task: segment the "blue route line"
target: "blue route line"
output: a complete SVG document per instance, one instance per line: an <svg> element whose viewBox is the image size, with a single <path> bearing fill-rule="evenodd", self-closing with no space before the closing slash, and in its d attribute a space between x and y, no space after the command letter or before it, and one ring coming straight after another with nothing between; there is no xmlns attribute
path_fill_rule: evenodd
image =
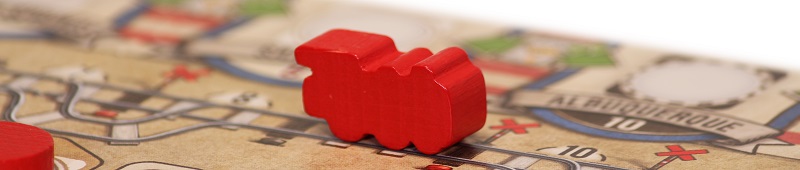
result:
<svg viewBox="0 0 800 170"><path fill-rule="evenodd" d="M150 6L147 2L142 2L132 9L122 14L114 20L113 25L114 30L119 30L123 28L134 19L140 15L148 10Z"/></svg>
<svg viewBox="0 0 800 170"><path fill-rule="evenodd" d="M302 82L292 81L288 80L284 80L276 78L268 77L250 72L251 71L244 70L235 66L231 64L223 58L215 56L205 56L205 62L213 67L217 68L234 75L240 77L251 80L264 83L279 85L283 86L298 87L302 87Z"/></svg>
<svg viewBox="0 0 800 170"><path fill-rule="evenodd" d="M800 117L800 104L795 104L795 105L786 110L778 116L771 121L768 125L769 126L778 129L782 129L787 127L799 117Z"/></svg>

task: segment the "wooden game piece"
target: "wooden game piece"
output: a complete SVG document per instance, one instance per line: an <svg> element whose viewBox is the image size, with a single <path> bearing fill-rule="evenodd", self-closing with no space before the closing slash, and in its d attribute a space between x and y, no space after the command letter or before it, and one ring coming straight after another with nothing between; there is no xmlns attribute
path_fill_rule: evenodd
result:
<svg viewBox="0 0 800 170"><path fill-rule="evenodd" d="M486 117L486 92L484 80L480 70L471 63L464 51L459 48L452 47L435 54L424 48L416 48L406 53L398 52L391 38L381 35L345 30L332 30L307 42L296 49L295 54L298 63L311 68L313 74L305 79L303 86L303 96L305 111L310 115L326 119L333 134L344 141L353 142L358 141L368 134L374 135L380 144L390 149L400 150L413 143L420 152L427 154L435 154L478 130L484 125Z"/></svg>
<svg viewBox="0 0 800 170"><path fill-rule="evenodd" d="M52 170L54 165L54 144L53 139L49 133L36 127L19 123L0 121L0 169L14 169L37 170Z"/></svg>

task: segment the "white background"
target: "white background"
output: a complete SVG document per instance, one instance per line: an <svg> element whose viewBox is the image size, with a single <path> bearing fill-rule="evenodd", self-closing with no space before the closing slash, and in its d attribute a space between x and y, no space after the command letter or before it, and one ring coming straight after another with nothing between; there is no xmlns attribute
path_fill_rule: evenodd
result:
<svg viewBox="0 0 800 170"><path fill-rule="evenodd" d="M744 62L795 70L800 70L800 2L734 1L675 0L663 1L606 0L598 1L559 0L553 1L446 0L351 0L357 2L417 11L438 15L443 15L481 22L491 22L543 29L554 32L611 40L625 44L637 44L684 53L706 55Z"/></svg>

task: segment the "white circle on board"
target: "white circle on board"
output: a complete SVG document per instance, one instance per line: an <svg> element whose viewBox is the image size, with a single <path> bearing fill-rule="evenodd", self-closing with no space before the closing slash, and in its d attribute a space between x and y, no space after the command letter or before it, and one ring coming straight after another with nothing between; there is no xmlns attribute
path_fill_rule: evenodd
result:
<svg viewBox="0 0 800 170"><path fill-rule="evenodd" d="M629 81L626 88L631 90L635 93L637 97L648 97L660 102L676 102L688 105L696 105L701 103L718 104L747 97L751 94L757 92L764 83L762 77L754 71L729 65L700 62L670 62L661 65L655 66L633 76Z"/></svg>

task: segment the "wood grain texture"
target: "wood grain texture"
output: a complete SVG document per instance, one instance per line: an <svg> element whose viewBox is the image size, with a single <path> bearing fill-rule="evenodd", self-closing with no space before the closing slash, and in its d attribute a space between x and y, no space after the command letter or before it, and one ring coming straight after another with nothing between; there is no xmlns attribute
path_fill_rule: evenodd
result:
<svg viewBox="0 0 800 170"><path fill-rule="evenodd" d="M401 149L413 143L418 150L427 154L435 154L478 130L484 125L486 117L486 93L484 79L479 69L470 62L465 52L459 48L452 47L435 54L424 48L416 48L406 53L398 52L391 38L381 35L345 30L332 30L307 42L296 49L295 54L298 63L311 68L314 74L305 79L303 86L303 99L306 112L310 115L326 119L334 135L345 141L356 142L368 134L374 135L380 144L390 149Z"/></svg>

